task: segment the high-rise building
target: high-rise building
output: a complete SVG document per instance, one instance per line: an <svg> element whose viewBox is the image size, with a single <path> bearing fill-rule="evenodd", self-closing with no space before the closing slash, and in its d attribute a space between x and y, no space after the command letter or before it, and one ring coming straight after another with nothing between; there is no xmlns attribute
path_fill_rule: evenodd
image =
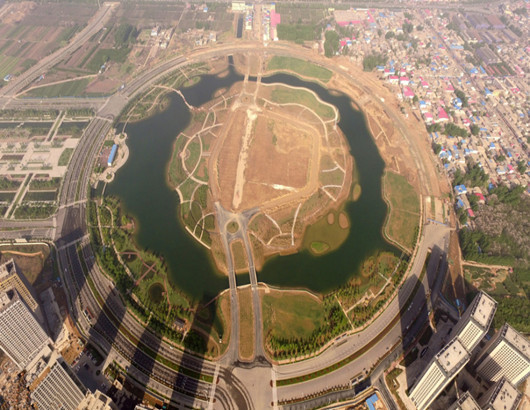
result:
<svg viewBox="0 0 530 410"><path fill-rule="evenodd" d="M482 410L480 406L469 392L467 392L460 396L460 397L457 401L450 406L448 410Z"/></svg>
<svg viewBox="0 0 530 410"><path fill-rule="evenodd" d="M112 400L107 396L98 390L94 393L87 393L85 397L76 410L117 410L117 407Z"/></svg>
<svg viewBox="0 0 530 410"><path fill-rule="evenodd" d="M39 410L77 410L79 406L83 401L85 397L86 389L78 379L68 365L60 357L50 361L50 363L35 380L30 387L32 401Z"/></svg>
<svg viewBox="0 0 530 410"><path fill-rule="evenodd" d="M6 292L0 293L0 347L15 363L21 370L42 354L43 350L47 349L51 341L38 322L30 309L22 299L16 289L11 289Z"/></svg>
<svg viewBox="0 0 530 410"><path fill-rule="evenodd" d="M511 383L516 386L526 379L530 374L530 341L506 323L490 340L479 354L475 364L477 374L484 379L491 382L496 382L504 377Z"/></svg>
<svg viewBox="0 0 530 410"><path fill-rule="evenodd" d="M471 304L466 310L463 315L453 329L451 333L450 338L458 337L461 342L464 346L471 354L476 347L488 331L496 311L497 302L488 295L482 291L476 295Z"/></svg>
<svg viewBox="0 0 530 410"><path fill-rule="evenodd" d="M517 390L507 379L501 378L497 383L493 385L479 401L480 404L483 410L515 410L517 407L522 397L522 393Z"/></svg>
<svg viewBox="0 0 530 410"><path fill-rule="evenodd" d="M32 311L35 313L39 306L32 292L31 285L27 282L26 278L17 271L16 266L13 259L12 259L0 265L0 293L15 288L19 294Z"/></svg>
<svg viewBox="0 0 530 410"><path fill-rule="evenodd" d="M438 353L434 357L429 363L416 381L410 392L409 396L416 406L418 410L422 410L427 408L450 382L462 369L466 365L470 358L470 354L463 344L458 338L454 338Z"/></svg>

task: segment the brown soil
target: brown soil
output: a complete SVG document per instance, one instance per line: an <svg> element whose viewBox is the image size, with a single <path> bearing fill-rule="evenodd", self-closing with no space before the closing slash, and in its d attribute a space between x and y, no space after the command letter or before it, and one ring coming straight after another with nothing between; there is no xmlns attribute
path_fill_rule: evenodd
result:
<svg viewBox="0 0 530 410"><path fill-rule="evenodd" d="M349 220L347 216L344 212L341 212L339 215L339 225L342 229L346 229L349 228L350 225Z"/></svg>
<svg viewBox="0 0 530 410"><path fill-rule="evenodd" d="M98 79L90 83L87 87L85 91L88 93L102 94L106 94L111 93L119 87L120 81L114 79L106 78Z"/></svg>
<svg viewBox="0 0 530 410"><path fill-rule="evenodd" d="M234 193L234 189L236 178L236 172L242 141L241 137L243 134L246 121L246 112L239 110L230 119L230 123L226 130L226 135L220 151L218 162L218 180L216 181L218 185L219 199L222 205L226 209L231 209Z"/></svg>
<svg viewBox="0 0 530 410"><path fill-rule="evenodd" d="M335 218L334 213L330 212L327 216L327 221L329 225L333 225Z"/></svg>

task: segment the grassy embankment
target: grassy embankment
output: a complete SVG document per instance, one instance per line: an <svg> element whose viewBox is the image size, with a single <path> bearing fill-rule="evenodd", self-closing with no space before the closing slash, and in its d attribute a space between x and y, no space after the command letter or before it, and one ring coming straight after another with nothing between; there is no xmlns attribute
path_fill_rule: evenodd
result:
<svg viewBox="0 0 530 410"><path fill-rule="evenodd" d="M271 97L272 101L281 104L285 104L296 103L307 107L315 112L320 117L324 119L332 119L335 115L333 108L318 101L315 95L303 89L293 89L281 86L277 86L272 90Z"/></svg>

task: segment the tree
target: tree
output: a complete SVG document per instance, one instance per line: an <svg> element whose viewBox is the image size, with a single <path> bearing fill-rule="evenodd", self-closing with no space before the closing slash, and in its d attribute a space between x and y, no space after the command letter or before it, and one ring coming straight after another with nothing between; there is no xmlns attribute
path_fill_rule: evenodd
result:
<svg viewBox="0 0 530 410"><path fill-rule="evenodd" d="M517 169L518 171L521 175L525 173L527 168L527 166L524 160L519 160L517 164Z"/></svg>
<svg viewBox="0 0 530 410"><path fill-rule="evenodd" d="M366 55L363 59L363 67L364 71L371 71L377 66L386 64L387 58L387 57L381 54L369 54L371 55Z"/></svg>
<svg viewBox="0 0 530 410"><path fill-rule="evenodd" d="M324 49L326 58L327 57L331 57L337 53L340 47L339 36L337 32L333 30L328 30L330 31L326 31L325 36Z"/></svg>
<svg viewBox="0 0 530 410"><path fill-rule="evenodd" d="M472 124L470 128L471 133L473 136L477 136L479 134L480 128L478 125L474 124Z"/></svg>
<svg viewBox="0 0 530 410"><path fill-rule="evenodd" d="M386 40L393 38L395 38L395 33L392 31L388 31L385 35L385 39L388 39Z"/></svg>
<svg viewBox="0 0 530 410"><path fill-rule="evenodd" d="M463 91L459 89L455 89L455 94L462 102L462 107L464 107L464 108L468 106L468 101L467 97Z"/></svg>

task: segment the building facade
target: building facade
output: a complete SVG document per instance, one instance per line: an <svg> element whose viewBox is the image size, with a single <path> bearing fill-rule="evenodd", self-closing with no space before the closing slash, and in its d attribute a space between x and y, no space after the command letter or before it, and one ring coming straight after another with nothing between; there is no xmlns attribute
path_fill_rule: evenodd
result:
<svg viewBox="0 0 530 410"><path fill-rule="evenodd" d="M497 302L484 292L479 292L475 297L469 307L468 307L459 321L454 327L449 338L457 337L467 350L471 354L476 347L487 333L493 320L497 306Z"/></svg>
<svg viewBox="0 0 530 410"><path fill-rule="evenodd" d="M475 365L477 374L484 379L491 382L498 382L503 376L511 383L516 386L526 379L530 374L530 341L506 323L491 339L485 346L478 356Z"/></svg>
<svg viewBox="0 0 530 410"><path fill-rule="evenodd" d="M0 293L0 347L15 363L22 370L37 357L43 349L47 348L51 341L38 322L30 309L22 299L15 288L6 292Z"/></svg>
<svg viewBox="0 0 530 410"><path fill-rule="evenodd" d="M77 378L65 362L59 359L43 371L43 376L34 389L31 394L32 401L39 410L76 410L84 400L86 389Z"/></svg>

